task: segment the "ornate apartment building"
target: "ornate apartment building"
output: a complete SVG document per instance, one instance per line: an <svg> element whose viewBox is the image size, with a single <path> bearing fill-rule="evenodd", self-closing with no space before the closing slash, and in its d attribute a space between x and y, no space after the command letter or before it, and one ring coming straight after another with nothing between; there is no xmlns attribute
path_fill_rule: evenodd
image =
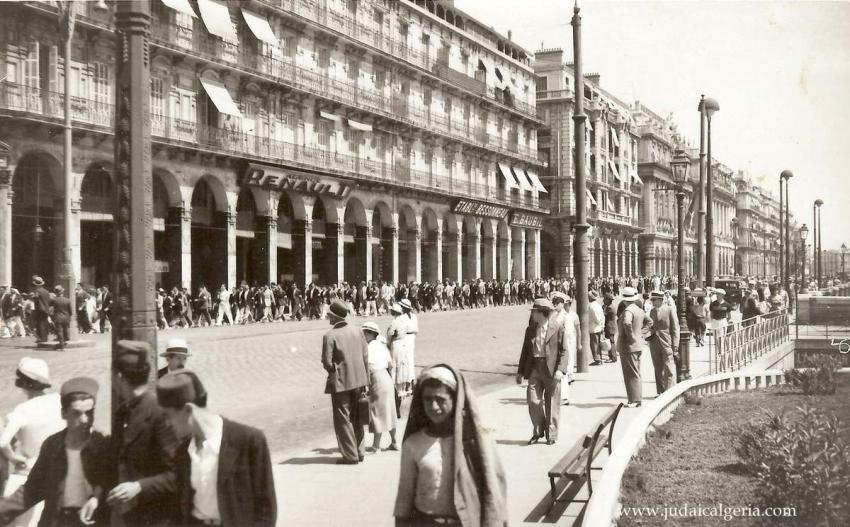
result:
<svg viewBox="0 0 850 527"><path fill-rule="evenodd" d="M638 173L638 148L640 136L629 106L601 88L598 75L586 75L584 94L587 119L586 149L587 203L589 221L592 225L590 252L590 276L622 276L638 274L639 266L639 248L637 235L640 231L641 199L644 186ZM551 213L544 225L542 237L542 260L545 274L573 276L573 227L576 217L576 205L574 192L575 140L573 120L575 97L575 77L572 64L564 62L562 49L537 51L534 66L537 77L537 95L538 111L549 126L538 138L541 157L548 161L550 175L544 178L552 196Z"/></svg>
<svg viewBox="0 0 850 527"><path fill-rule="evenodd" d="M150 111L153 150L155 257L159 283L166 287L295 281L302 284L379 279L397 281L541 276L541 228L549 207L548 193L538 177L546 166L538 159L538 131L543 125L535 106L535 77L527 51L455 8L452 1L326 0L152 0ZM77 2L71 64L63 63L55 2L0 3L0 149L7 166L0 168L0 284L26 285L34 272L54 280L60 272L64 193L72 192L73 266L83 285L108 283L112 262L114 82L116 51L112 1L109 13L97 12L93 3ZM63 79L70 73L73 128L73 184L65 189L62 162Z"/></svg>
<svg viewBox="0 0 850 527"><path fill-rule="evenodd" d="M752 182L751 177L740 170L735 180L737 200L737 229L735 241L736 253L735 268L738 273L756 276L771 276L779 274L780 222L779 200L771 193ZM796 231L794 219L790 219L791 229Z"/></svg>

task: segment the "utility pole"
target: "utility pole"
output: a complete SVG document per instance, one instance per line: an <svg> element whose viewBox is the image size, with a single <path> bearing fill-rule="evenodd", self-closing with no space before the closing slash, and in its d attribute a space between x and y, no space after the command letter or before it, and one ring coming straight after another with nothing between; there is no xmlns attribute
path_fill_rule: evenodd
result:
<svg viewBox="0 0 850 527"><path fill-rule="evenodd" d="M575 192L576 213L574 249L574 263L576 283L576 309L580 320L581 340L577 357L577 372L588 372L590 344L588 330L588 311L589 307L588 288L588 230L590 226L587 222L585 159L585 122L587 117L584 113L584 83L581 59L581 23L580 10L576 1L572 18L575 83L575 104L573 118L575 125L576 157Z"/></svg>

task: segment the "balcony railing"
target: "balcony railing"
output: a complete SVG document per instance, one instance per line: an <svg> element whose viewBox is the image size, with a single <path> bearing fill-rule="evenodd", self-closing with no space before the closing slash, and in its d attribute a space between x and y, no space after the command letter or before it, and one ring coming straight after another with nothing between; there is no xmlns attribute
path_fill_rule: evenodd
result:
<svg viewBox="0 0 850 527"><path fill-rule="evenodd" d="M636 226L638 222L630 217L630 216L609 211L596 209L592 215L593 219L624 226Z"/></svg>
<svg viewBox="0 0 850 527"><path fill-rule="evenodd" d="M154 23L152 37L154 43L181 53L189 51L208 59L230 63L234 66L297 88L307 93L360 109L366 110L406 124L445 135L453 139L494 150L504 155L521 159L526 162L539 163L537 150L524 145L520 148L509 148L501 143L491 144L484 135L472 133L469 124L461 119L452 119L442 112L438 112L412 102L405 95L360 87L357 83L334 78L325 73L300 66L288 57L275 57L264 55L242 47L238 48L219 39L195 32L191 41L191 47L187 48L188 39L181 40L181 33L175 25L166 25Z"/></svg>
<svg viewBox="0 0 850 527"><path fill-rule="evenodd" d="M239 131L216 127L156 114L151 114L151 134L154 142L204 150L279 164L333 173L341 176L376 181L433 192L484 200L503 205L548 212L549 200L526 194L506 194L493 187L418 171L402 164L334 152L325 149L305 146ZM25 114L58 121L64 117L62 94L2 81L0 85L0 113ZM111 134L114 123L114 105L81 98L72 98L73 121L78 124L96 125Z"/></svg>
<svg viewBox="0 0 850 527"><path fill-rule="evenodd" d="M438 63L436 55L426 54L412 48L407 43L388 36L371 23L367 24L329 9L312 0L257 0L261 3L293 13L343 34L349 37L430 72L434 72L434 66ZM478 89L470 90L491 100L534 119L538 119L535 106L518 100L506 101L498 101L495 88L488 88L483 92ZM461 80L457 77L449 75L435 75L464 89L478 84L469 84L470 80L474 83L481 82L465 75L466 79ZM438 71L445 72L438 67Z"/></svg>
<svg viewBox="0 0 850 527"><path fill-rule="evenodd" d="M563 89L559 90L536 91L536 97L537 101L549 99L568 98L573 98L574 92L570 89Z"/></svg>

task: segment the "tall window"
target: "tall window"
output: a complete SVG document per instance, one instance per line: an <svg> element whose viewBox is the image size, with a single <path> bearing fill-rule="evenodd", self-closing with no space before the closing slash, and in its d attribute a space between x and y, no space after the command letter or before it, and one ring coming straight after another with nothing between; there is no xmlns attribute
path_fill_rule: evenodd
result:
<svg viewBox="0 0 850 527"><path fill-rule="evenodd" d="M327 120L321 119L316 124L316 136L318 145L325 148L329 148L330 144L330 132L331 124Z"/></svg>
<svg viewBox="0 0 850 527"><path fill-rule="evenodd" d="M544 92L548 90L548 78L544 76L543 76L536 78L536 90L539 92Z"/></svg>
<svg viewBox="0 0 850 527"><path fill-rule="evenodd" d="M317 64L319 68L326 70L330 67L330 50L322 48L318 50L317 55Z"/></svg>
<svg viewBox="0 0 850 527"><path fill-rule="evenodd" d="M165 104L163 86L163 80L155 77L150 77L150 111L152 116L157 116L161 117L165 115Z"/></svg>
<svg viewBox="0 0 850 527"><path fill-rule="evenodd" d="M98 62L94 62L92 66L93 82L93 97L96 102L108 102L110 99L110 89L109 68L107 64Z"/></svg>
<svg viewBox="0 0 850 527"><path fill-rule="evenodd" d="M360 66L359 61L353 58L348 58L348 79L356 82L358 80L360 71Z"/></svg>
<svg viewBox="0 0 850 527"><path fill-rule="evenodd" d="M284 45L284 55L289 58L293 60L296 56L297 50L297 38L292 36L288 36L283 39Z"/></svg>

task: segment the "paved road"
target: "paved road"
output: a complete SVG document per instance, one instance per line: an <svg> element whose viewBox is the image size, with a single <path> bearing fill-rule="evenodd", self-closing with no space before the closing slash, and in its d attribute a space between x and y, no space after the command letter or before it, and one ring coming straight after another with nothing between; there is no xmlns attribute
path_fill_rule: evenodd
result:
<svg viewBox="0 0 850 527"><path fill-rule="evenodd" d="M258 427L267 433L273 452L280 454L309 445L332 434L330 399L323 392L326 375L320 363L321 336L329 327L326 321L305 321L245 326L161 331L158 335L160 349L164 349L167 339L180 336L188 340L193 353L189 366L199 372L210 394L210 406L224 415ZM417 344L416 362L419 367L445 361L457 366L481 393L512 384L523 330L528 320L528 305L474 310L420 314L420 332ZM109 374L109 335L94 335L95 347L62 352L35 350L33 340L0 341L0 379L9 380L0 386L0 414L4 414L23 398L13 384L15 368L21 356L38 356L48 360L55 386L76 375L90 375L108 388ZM97 428L108 429L109 402L108 391L98 397ZM382 328L388 327L389 317L376 319Z"/></svg>

